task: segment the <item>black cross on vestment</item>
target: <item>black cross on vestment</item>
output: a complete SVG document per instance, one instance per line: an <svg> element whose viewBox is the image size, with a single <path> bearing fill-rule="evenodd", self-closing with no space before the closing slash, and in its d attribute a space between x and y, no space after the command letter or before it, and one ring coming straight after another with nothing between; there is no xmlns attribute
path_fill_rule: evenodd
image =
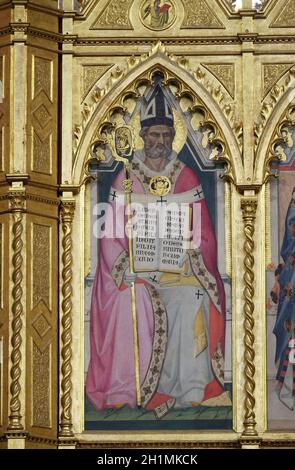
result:
<svg viewBox="0 0 295 470"><path fill-rule="evenodd" d="M194 195L194 197L197 197L197 195L200 199L202 194L203 196L203 190L199 191L198 189Z"/></svg>
<svg viewBox="0 0 295 470"><path fill-rule="evenodd" d="M155 274L153 278L152 277L148 278L153 282L157 282L157 279Z"/></svg>
<svg viewBox="0 0 295 470"><path fill-rule="evenodd" d="M204 295L203 294L200 290L199 292L199 288L195 294L195 296L196 294L198 301L200 297Z"/></svg>
<svg viewBox="0 0 295 470"><path fill-rule="evenodd" d="M158 203L162 203L160 204L167 202L167 200L164 200L162 195L161 197L160 195L160 200L155 201Z"/></svg>
<svg viewBox="0 0 295 470"><path fill-rule="evenodd" d="M116 197L119 197L116 195L116 191L114 189L113 194L110 194L111 198L112 196L112 201L114 201Z"/></svg>

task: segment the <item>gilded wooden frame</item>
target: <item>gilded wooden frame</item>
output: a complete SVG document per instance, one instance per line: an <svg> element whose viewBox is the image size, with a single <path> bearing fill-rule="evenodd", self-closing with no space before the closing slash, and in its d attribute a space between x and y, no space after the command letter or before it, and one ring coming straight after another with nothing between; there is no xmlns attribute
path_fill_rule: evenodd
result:
<svg viewBox="0 0 295 470"><path fill-rule="evenodd" d="M222 158L226 164L224 176L228 188L226 192L228 199L226 205L231 213L230 220L237 220L237 212L239 212L242 235L240 249L244 254L242 260L245 270L244 279L237 279L236 272L237 267L232 260L238 258L234 256L227 264L232 265L233 289L238 289L243 292L242 309L244 316L236 310L237 305L234 301L233 313L234 323L233 340L233 369L235 376L233 380L234 428L241 432L209 433L176 433L172 432L145 434L148 438L148 446L154 440L158 442L180 445L194 446L197 438L199 446L238 446L241 440L245 446L257 446L260 439L255 420L255 384L254 347L254 320L253 316L254 308L253 296L254 292L254 234L257 204L256 188L250 186L249 190L237 190L237 181L242 182L244 176L240 157L235 159L231 155L240 155L238 125L233 132L229 123L231 116L225 115L203 86L204 76L199 70L194 76L190 71L187 61L179 61L168 55L162 43L156 43L149 55L136 60L127 61L127 71L112 77L111 84L107 83L105 90L98 91L96 87L91 93L96 104L91 109L87 108L87 113L83 114L84 121L82 133L76 131L78 143L74 165L74 185L69 190L78 192L76 203L80 210L80 216L84 214L85 188L89 179L87 168L91 143L100 138L100 131L105 122L109 122L113 110L123 105L125 96L136 93L136 84L142 81L148 81L155 70L159 70L163 73L165 81L173 80L178 83L179 96L190 93L194 102L198 98L206 110L210 122L218 128L217 137L224 145L224 152ZM81 430L79 434L80 445L85 447L90 446L116 445L120 433L82 433L83 425L80 418L79 426ZM126 432L123 436L127 446L147 445L146 441L137 433ZM76 243L75 252L84 240L85 229L79 218L80 234L78 238L78 225L74 225ZM236 239L230 225L227 229L228 236L227 240L229 252L236 249L235 244L230 247L230 240ZM83 263L81 258L79 269L79 281L75 283L75 275L73 280L74 286L82 285L83 273ZM236 381L239 375L245 377L245 389L240 391ZM244 331L244 344L238 343L236 339L240 330ZM77 372L80 363L73 361L73 370ZM245 366L237 357L244 354ZM80 404L83 403L83 391L80 387ZM236 406L241 399L244 406ZM72 382L78 384L78 376ZM80 155L89 155L83 160ZM75 306L80 296L75 297ZM117 82L115 87L112 82ZM77 410L78 403L74 406ZM119 446L125 445L118 442Z"/></svg>
<svg viewBox="0 0 295 470"><path fill-rule="evenodd" d="M273 145L281 139L281 123L289 122L294 78L293 25L290 21L289 2L269 0L260 12L252 10L250 0L244 0L244 10L234 12L227 0L216 0L216 14L210 16L211 1L197 0L208 7L201 23L196 15L190 15L193 2L179 2L179 12L172 29L152 32L144 27L137 12L140 0L126 0L121 18L113 17L108 10L111 1L82 0L80 12L73 10L72 0L64 0L63 11L50 1L18 2L1 0L0 5L0 54L1 76L4 86L4 99L0 106L0 122L5 150L0 160L0 217L4 255L3 272L3 294L0 300L0 328L5 366L1 372L6 396L1 402L0 419L0 447L57 447L61 448L144 447L220 448L295 447L295 432L272 432L267 430L266 379L265 269L269 255L270 224L269 213L269 194L270 162L274 158ZM198 99L224 146L227 229L227 268L232 272L233 358L233 430L229 432L84 432L83 405L84 386L83 341L84 284L87 216L89 146L114 106L124 106L124 94L134 93L137 80L149 80L153 70L162 70L166 80L176 80L180 95L188 92L194 102ZM38 312L42 321L37 326L34 309L24 320L24 312L33 291L29 260L34 252L27 231L38 218L54 233L55 247L46 266L56 266L48 291L59 307L58 318ZM55 358L59 354L60 370L50 361L51 399L49 410L53 415L59 407L59 422L38 426L30 418L31 382L23 376L30 371L31 361L26 356L32 336L37 334L42 353L50 343ZM32 133L37 130L40 138L39 149L51 142L49 167L43 160L34 165ZM42 88L40 96L33 96L36 84ZM19 84L14 66L23 78ZM36 69L36 57L42 60ZM26 287L25 278L32 284ZM55 332L59 321L59 335ZM45 69L51 73L41 75Z"/></svg>

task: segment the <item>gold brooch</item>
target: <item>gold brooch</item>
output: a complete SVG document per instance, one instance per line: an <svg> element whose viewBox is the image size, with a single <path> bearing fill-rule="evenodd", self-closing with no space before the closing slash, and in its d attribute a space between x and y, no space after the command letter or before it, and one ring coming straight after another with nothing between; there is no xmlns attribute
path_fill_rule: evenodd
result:
<svg viewBox="0 0 295 470"><path fill-rule="evenodd" d="M165 196L170 192L171 188L171 182L168 177L164 176L154 176L150 181L149 186L149 190L153 195L160 196Z"/></svg>

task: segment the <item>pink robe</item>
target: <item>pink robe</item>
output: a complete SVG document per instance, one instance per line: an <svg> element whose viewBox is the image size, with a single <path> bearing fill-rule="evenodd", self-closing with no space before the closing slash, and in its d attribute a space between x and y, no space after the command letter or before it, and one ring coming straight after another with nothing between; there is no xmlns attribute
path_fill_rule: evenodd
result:
<svg viewBox="0 0 295 470"><path fill-rule="evenodd" d="M90 400L97 410L115 407L116 405L127 404L131 407L136 407L136 397L133 344L133 332L130 289L122 282L118 287L112 273L114 264L118 258L124 251L128 251L128 242L126 238L103 238L100 242L100 253L99 262L93 286L90 325L90 339L91 353L86 382L86 391ZM209 336L209 351L213 362L219 354L224 356L225 328L225 297L223 284L217 266L217 247L214 233L205 200L200 201L202 222L200 250L205 268L210 275L215 279L219 308L210 301ZM136 284L136 298L138 325L138 336L140 367L140 381L143 382L149 370L153 348L154 332L154 310L152 304L151 293L144 281L137 279ZM200 185L197 177L192 170L184 165L175 182L174 194L186 192ZM220 395L223 391L222 372L206 385L203 400ZM155 391L144 406L150 409L158 406L160 402ZM133 173L131 174L133 181L133 193L144 193L143 186ZM121 172L113 184L113 188L122 191L123 172ZM109 212L106 216L106 225L114 222ZM165 396L162 401L170 398ZM121 212L121 220L124 220Z"/></svg>

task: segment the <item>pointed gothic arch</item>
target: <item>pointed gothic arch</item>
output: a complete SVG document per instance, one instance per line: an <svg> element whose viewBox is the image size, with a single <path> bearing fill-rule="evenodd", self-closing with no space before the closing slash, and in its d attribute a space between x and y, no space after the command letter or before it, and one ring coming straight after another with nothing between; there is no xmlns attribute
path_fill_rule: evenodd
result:
<svg viewBox="0 0 295 470"><path fill-rule="evenodd" d="M180 65L181 60L177 60L163 52L156 46L156 53L142 59L134 66L130 70L126 70L115 84L107 90L99 91L98 101L91 108L87 107L87 121L80 132L79 142L75 154L72 175L72 184L81 185L87 175L87 162L89 158L89 147L99 127L113 109L117 106L122 106L122 97L129 93L136 93L136 86L139 81L151 80L151 75L157 71L163 72L165 80L177 82L179 89L177 93L178 97L189 95L193 103L200 102L205 111L210 122L215 126L219 140L224 145L224 151L221 160L226 162L226 169L225 174L229 180L238 183L243 180L243 171L241 153L237 139L233 131L232 126L219 105L203 84L198 81L186 65ZM96 83L89 92L85 101L97 91Z"/></svg>
<svg viewBox="0 0 295 470"><path fill-rule="evenodd" d="M260 184L268 180L271 174L270 167L271 161L277 159L277 158L273 150L273 145L279 142L282 138L280 131L283 124L291 121L289 114L295 103L294 101L295 95L293 87L289 87L278 101L271 113L266 123L258 143L256 154L254 176L255 174L255 182Z"/></svg>

